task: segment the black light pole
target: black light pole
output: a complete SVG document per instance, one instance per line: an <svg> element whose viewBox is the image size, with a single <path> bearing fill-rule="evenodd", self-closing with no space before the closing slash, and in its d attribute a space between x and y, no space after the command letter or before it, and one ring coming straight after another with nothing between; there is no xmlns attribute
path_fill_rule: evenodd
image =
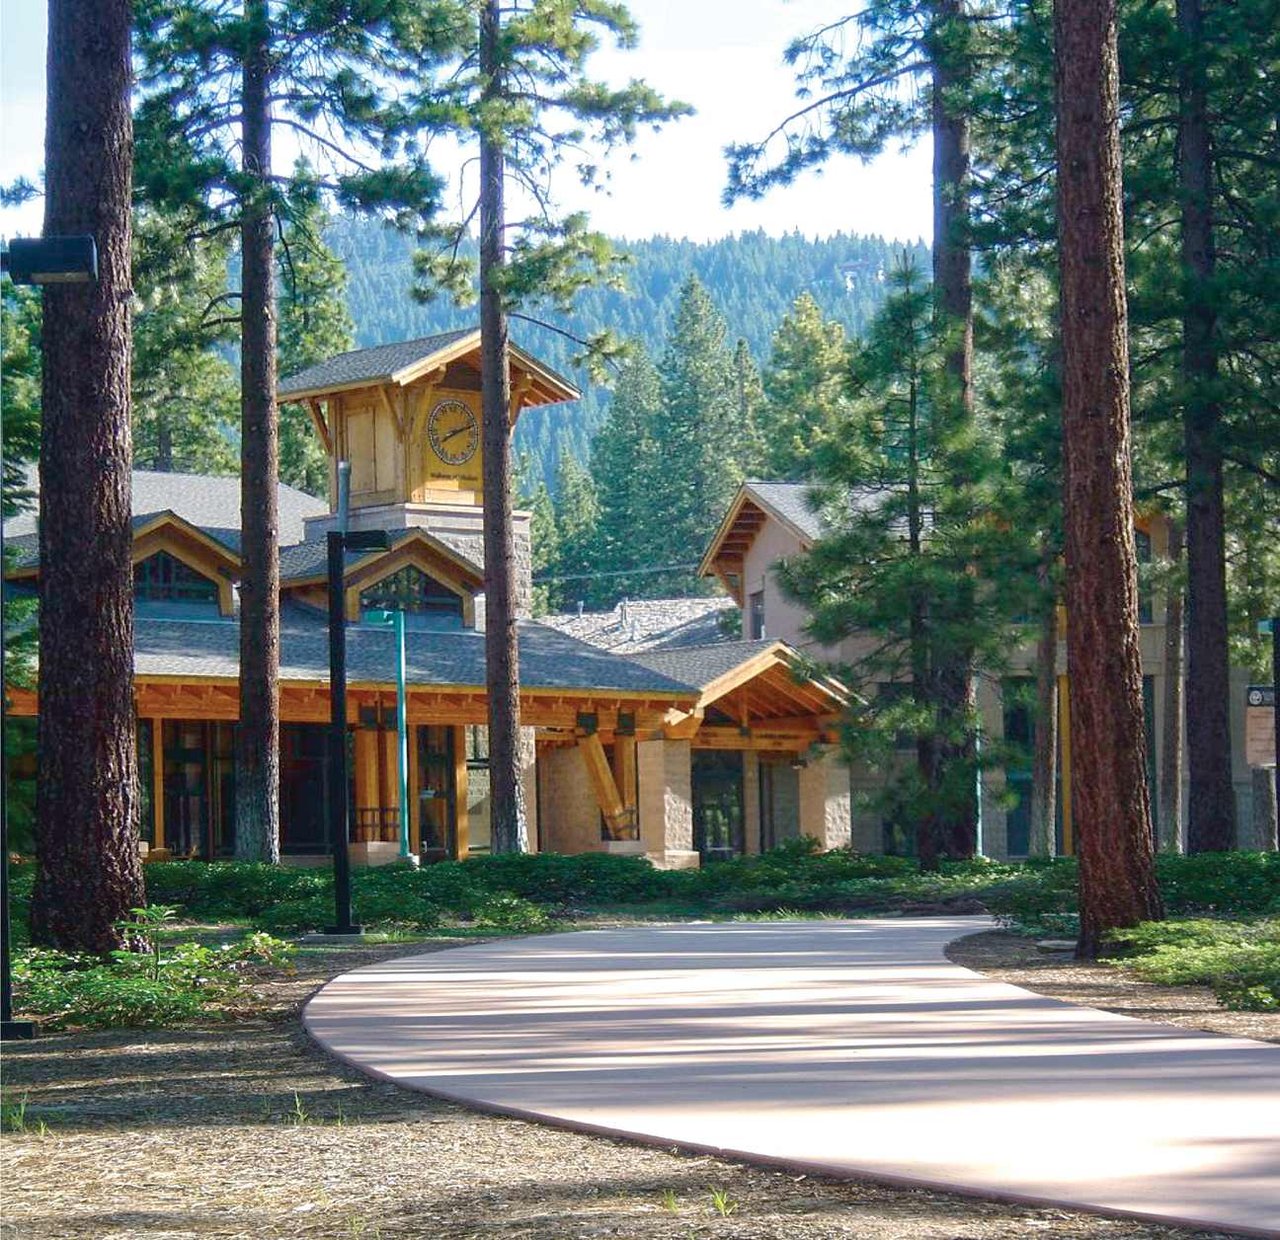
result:
<svg viewBox="0 0 1280 1240"><path fill-rule="evenodd" d="M87 236L14 239L0 256L0 271L8 273L15 284L85 283L97 280L97 255L95 238ZM34 1035L34 1023L13 1019L10 940L9 859L7 808L7 692L4 632L5 614L3 581L0 577L0 1041L31 1039ZM0 514L0 566L4 560L3 514ZM3 473L3 431L0 417L0 477Z"/></svg>
<svg viewBox="0 0 1280 1240"><path fill-rule="evenodd" d="M390 546L390 536L384 529L350 532L339 530L327 533L327 556L331 718L329 756L329 827L333 850L336 926L326 928L325 934L355 935L363 930L353 919L350 876L346 682L346 631L344 573L346 551L384 550Z"/></svg>

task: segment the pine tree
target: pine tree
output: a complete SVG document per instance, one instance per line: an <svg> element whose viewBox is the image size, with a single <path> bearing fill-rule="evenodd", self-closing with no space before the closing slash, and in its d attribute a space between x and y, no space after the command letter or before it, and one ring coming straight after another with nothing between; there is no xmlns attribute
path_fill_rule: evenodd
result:
<svg viewBox="0 0 1280 1240"><path fill-rule="evenodd" d="M600 517L600 507L593 478L571 453L562 452L557 475L555 511L556 515L557 551L554 572L561 580L553 587L552 606L554 610L567 610L580 600L594 607L601 602L599 587L592 577Z"/></svg>
<svg viewBox="0 0 1280 1240"><path fill-rule="evenodd" d="M439 54L454 47L439 3L425 7L407 0L370 5L359 0L246 0L241 8L213 0L140 0L136 7L139 88L136 161L143 200L190 212L210 233L237 227L240 241L240 295L242 550L239 683L240 703L236 759L236 855L242 859L279 860L279 756L278 741L279 584L278 535L279 424L276 403L276 232L293 212L295 193L309 203L318 189L349 208L407 224L424 221L434 208L439 186L418 146L407 139L412 120L400 96L433 76ZM324 171L291 178L276 172L271 153L277 129L288 131L322 162Z"/></svg>
<svg viewBox="0 0 1280 1240"><path fill-rule="evenodd" d="M279 296L278 371L285 377L354 347L354 324L346 304L347 270L324 240L329 218L319 194L307 192L307 168L296 169L297 188L292 211L282 231L279 252ZM305 408L295 404L285 404L280 411L280 480L317 496L327 494L329 462Z"/></svg>
<svg viewBox="0 0 1280 1240"><path fill-rule="evenodd" d="M32 941L72 952L102 953L124 946L118 923L145 900L137 840L139 806L133 686L133 598L130 481L131 226L130 2L103 0L87 22L82 4L50 0L44 235L94 235L98 252L97 282L48 286L44 291L41 453L39 695L37 799L37 872L31 907Z"/></svg>
<svg viewBox="0 0 1280 1240"><path fill-rule="evenodd" d="M509 364L509 317L517 308L535 303L569 306L579 289L618 277L621 258L603 235L591 231L583 214L555 217L546 185L567 150L582 151L589 139L605 151L632 141L639 124L659 125L688 110L669 103L640 81L617 90L587 77L587 61L603 36L625 48L634 46L637 31L624 5L606 0L473 0L459 4L459 16L474 16L474 26L453 25L453 37L463 45L455 74L423 95L417 112L425 128L479 144L479 196L458 224L434 232L441 248L419 255L424 296L442 285L464 299L472 294L472 275L459 247L471 219L478 218L482 428L486 585L486 689L488 701L493 849L497 852L523 851L527 844L519 733L519 676L512 514L513 454L510 429L512 412ZM523 223L508 225L505 198L509 179L536 200ZM599 168L584 153L575 169L587 185L599 180ZM592 357L606 356L614 347L605 335L590 343Z"/></svg>
<svg viewBox="0 0 1280 1240"><path fill-rule="evenodd" d="M1021 534L991 516L1001 510L1004 479L996 445L976 431L950 397L945 337L939 338L930 290L913 267L906 263L891 276L891 294L852 358L852 397L834 432L814 453L815 498L825 532L808 554L791 561L782 572L783 585L811 612L810 632L823 645L851 644L846 673L866 706L849 732L854 755L893 769L891 755L902 733L914 735L915 764L888 781L884 809L911 824L921 868L931 868L954 846L957 824L963 822L977 774L975 761L958 761L954 751L974 721L955 717L942 677L958 650L972 650L984 667L998 671L1016 637L1012 622L1025 601L1027 574Z"/></svg>
<svg viewBox="0 0 1280 1240"><path fill-rule="evenodd" d="M236 471L236 455L231 436L238 412L237 387L234 371L220 347L231 341L237 318L224 312L230 242L224 233L193 244L187 237L189 222L183 215L143 208L136 212L134 278L137 307L134 321L132 382L135 466L151 470L225 474Z"/></svg>
<svg viewBox="0 0 1280 1240"><path fill-rule="evenodd" d="M766 453L765 473L770 479L799 480L809 476L812 458L819 445L829 440L841 418L848 387L849 344L841 324L827 320L812 295L807 292L798 297L774 334L770 360L764 375L764 388L768 401L762 429Z"/></svg>
<svg viewBox="0 0 1280 1240"><path fill-rule="evenodd" d="M1058 218L1060 257L1067 610L1073 792L1080 856L1080 957L1094 957L1106 931L1161 917L1145 768L1136 564L1131 500L1127 325L1124 270L1115 0L1054 0L1058 118Z"/></svg>
<svg viewBox="0 0 1280 1240"><path fill-rule="evenodd" d="M652 597L662 593L659 574L627 572L657 565L652 558L657 525L662 518L655 499L660 493L658 433L662 404L660 379L651 359L642 348L635 349L625 364L614 388L607 418L591 442L591 475L595 481L600 508L597 531L595 568L612 575L600 580L601 605L610 605L620 597Z"/></svg>
<svg viewBox="0 0 1280 1240"><path fill-rule="evenodd" d="M656 565L689 565L682 576L673 576L666 587L683 584L684 592L695 593L702 589L692 572L742 479L753 448L750 428L742 425L733 359L726 347L726 326L700 281L691 276L681 289L679 303L659 368L661 405L653 434L664 483L660 494L652 495L653 511L665 513L664 519L645 523L655 538L648 548L649 559Z"/></svg>

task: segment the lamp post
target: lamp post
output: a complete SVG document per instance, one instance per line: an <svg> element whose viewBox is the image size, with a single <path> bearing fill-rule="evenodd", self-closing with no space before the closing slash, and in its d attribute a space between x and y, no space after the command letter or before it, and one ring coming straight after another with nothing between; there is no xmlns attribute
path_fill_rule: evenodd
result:
<svg viewBox="0 0 1280 1240"><path fill-rule="evenodd" d="M1274 725L1274 778L1278 811L1280 813L1280 616L1276 616L1258 623L1257 629L1260 636L1270 635L1272 642L1272 675L1273 695L1275 703L1273 709Z"/></svg>
<svg viewBox="0 0 1280 1240"><path fill-rule="evenodd" d="M345 552L352 551L386 550L391 544L386 530L348 531L344 529L327 533L327 569L331 718L328 774L329 794L329 827L333 850L336 925L325 929L327 935L357 935L363 929L353 921L350 877L346 681L346 627L344 582Z"/></svg>
<svg viewBox="0 0 1280 1240"><path fill-rule="evenodd" d="M402 861L412 863L410 847L408 777L408 747L405 614L403 608L394 610L373 610L366 617L373 623L393 626L397 648L397 695L398 773L400 856Z"/></svg>
<svg viewBox="0 0 1280 1240"><path fill-rule="evenodd" d="M53 283L88 283L97 280L97 251L94 237L87 235L12 240L7 251L0 253L0 271L7 273L15 284L42 285ZM7 809L7 690L4 636L5 611L3 582L0 578L0 1041L31 1039L35 1035L33 1022L13 1020L9 892L9 855ZM3 514L0 514L0 566L4 560ZM0 477L3 473L3 432L0 418Z"/></svg>

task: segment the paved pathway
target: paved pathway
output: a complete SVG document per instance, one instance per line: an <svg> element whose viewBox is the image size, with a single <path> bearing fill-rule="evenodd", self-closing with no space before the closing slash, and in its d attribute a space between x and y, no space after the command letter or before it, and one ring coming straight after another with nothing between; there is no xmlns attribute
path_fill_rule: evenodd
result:
<svg viewBox="0 0 1280 1240"><path fill-rule="evenodd" d="M988 924L981 918L878 921L706 924L573 933L480 945L366 967L331 981L306 1007L305 1024L324 1047L365 1071L416 1089L490 1109L839 1174L857 1174L1280 1236L1280 1046L1181 1030L1058 1003L947 963L945 943Z"/></svg>

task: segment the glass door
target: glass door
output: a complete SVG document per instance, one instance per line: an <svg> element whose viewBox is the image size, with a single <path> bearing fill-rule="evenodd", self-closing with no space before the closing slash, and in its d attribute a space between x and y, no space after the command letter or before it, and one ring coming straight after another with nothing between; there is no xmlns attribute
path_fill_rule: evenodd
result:
<svg viewBox="0 0 1280 1240"><path fill-rule="evenodd" d="M704 862L733 858L743 853L743 826L743 754L738 751L695 750L692 755L692 782L694 845Z"/></svg>
<svg viewBox="0 0 1280 1240"><path fill-rule="evenodd" d="M418 795L418 822L421 854L428 860L457 859L454 729L450 726L420 725L417 729L419 788Z"/></svg>

